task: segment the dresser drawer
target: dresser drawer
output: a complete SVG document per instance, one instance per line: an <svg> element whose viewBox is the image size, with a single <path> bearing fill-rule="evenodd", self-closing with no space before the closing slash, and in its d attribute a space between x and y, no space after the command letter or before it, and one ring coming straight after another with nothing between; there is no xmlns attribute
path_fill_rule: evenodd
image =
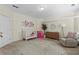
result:
<svg viewBox="0 0 79 59"><path fill-rule="evenodd" d="M46 32L46 38L48 38L57 39L58 41L59 37L59 32Z"/></svg>

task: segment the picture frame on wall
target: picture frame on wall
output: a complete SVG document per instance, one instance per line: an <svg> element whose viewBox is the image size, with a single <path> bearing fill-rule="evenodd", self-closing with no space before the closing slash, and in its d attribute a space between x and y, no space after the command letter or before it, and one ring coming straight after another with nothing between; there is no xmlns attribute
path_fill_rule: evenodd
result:
<svg viewBox="0 0 79 59"><path fill-rule="evenodd" d="M51 29L56 29L56 24L51 24Z"/></svg>

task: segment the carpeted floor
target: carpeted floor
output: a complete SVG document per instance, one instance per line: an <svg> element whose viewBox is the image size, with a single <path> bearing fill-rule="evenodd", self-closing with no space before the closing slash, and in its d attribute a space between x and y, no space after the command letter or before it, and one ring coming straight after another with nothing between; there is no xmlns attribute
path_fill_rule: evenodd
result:
<svg viewBox="0 0 79 59"><path fill-rule="evenodd" d="M53 39L51 40L50 39L43 39L42 41L39 41L37 39L29 40L28 41L26 40L24 41L23 40L17 41L17 42L13 42L13 43L9 44L6 46L2 48L0 48L0 53L1 55L67 55L68 53L69 52L70 55L70 51L68 50L69 48L68 49L63 47L63 46L61 46L57 40L53 40ZM71 52L73 51L73 48ZM71 53L71 54L74 54L74 53ZM79 48L76 48L79 49ZM78 51L79 52L79 50ZM75 53L76 54L76 53ZM78 54L78 53L77 54Z"/></svg>

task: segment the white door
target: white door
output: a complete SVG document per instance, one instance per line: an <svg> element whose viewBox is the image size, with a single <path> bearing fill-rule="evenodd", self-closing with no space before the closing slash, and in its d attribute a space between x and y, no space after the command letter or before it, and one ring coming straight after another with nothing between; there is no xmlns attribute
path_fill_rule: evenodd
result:
<svg viewBox="0 0 79 59"><path fill-rule="evenodd" d="M5 45L9 43L11 40L11 21L9 17L0 15L0 32L4 33L3 34L3 36L4 37L0 38L0 47Z"/></svg>

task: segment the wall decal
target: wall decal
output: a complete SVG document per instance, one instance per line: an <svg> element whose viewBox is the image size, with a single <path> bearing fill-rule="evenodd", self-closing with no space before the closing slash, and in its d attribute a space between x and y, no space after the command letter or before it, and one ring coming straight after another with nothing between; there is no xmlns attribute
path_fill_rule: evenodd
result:
<svg viewBox="0 0 79 59"><path fill-rule="evenodd" d="M29 21L25 20L23 23L25 27L33 27L34 25L35 24L31 21Z"/></svg>

